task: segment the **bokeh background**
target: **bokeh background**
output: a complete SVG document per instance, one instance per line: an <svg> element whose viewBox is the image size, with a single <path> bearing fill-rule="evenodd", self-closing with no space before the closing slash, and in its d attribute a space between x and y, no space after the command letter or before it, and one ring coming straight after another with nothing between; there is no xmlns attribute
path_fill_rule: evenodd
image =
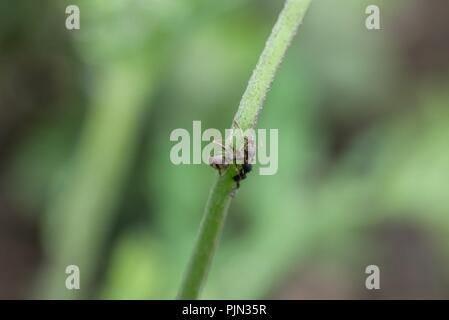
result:
<svg viewBox="0 0 449 320"><path fill-rule="evenodd" d="M206 165L174 166L169 160L170 132L177 127L191 129L193 120L201 120L204 127L227 129L265 41L284 1L254 0L207 1L203 0L75 0L65 1L0 0L0 298L174 299L193 245L208 194L217 173ZM252 175L244 181L231 206L224 233L202 298L216 299L449 298L449 2L445 0L314 0L275 80L260 119L259 128L279 128L279 170L275 176ZM381 30L371 32L365 28L365 7L373 3L381 8ZM81 290L70 291L65 288L65 266L76 263L81 269ZM71 3L81 7L81 30L65 30L65 7ZM381 290L365 290L365 267L371 264L380 266Z"/></svg>

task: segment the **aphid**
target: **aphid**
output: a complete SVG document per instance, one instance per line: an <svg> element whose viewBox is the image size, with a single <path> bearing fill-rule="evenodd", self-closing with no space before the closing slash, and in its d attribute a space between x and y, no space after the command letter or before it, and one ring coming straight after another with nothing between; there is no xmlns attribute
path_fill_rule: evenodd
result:
<svg viewBox="0 0 449 320"><path fill-rule="evenodd" d="M217 170L221 177L222 173L222 170L226 170L229 166L230 163L232 163L233 154L228 152L227 148L222 144L218 142L214 141L214 143L219 145L223 149L223 153L216 155L211 156L209 159L209 165L213 168Z"/></svg>
<svg viewBox="0 0 449 320"><path fill-rule="evenodd" d="M222 147L223 153L210 157L209 164L214 168L218 170L220 175L232 164L236 165L238 172L233 178L237 185L238 189L240 185L240 181L246 178L246 174L252 170L252 164L255 152L254 151L254 140L252 135L244 136L242 130L236 121L234 121L235 126L240 130L241 136L243 139L243 144L239 147L234 147L233 141L234 133L229 138L230 142L225 145L215 141L213 142Z"/></svg>

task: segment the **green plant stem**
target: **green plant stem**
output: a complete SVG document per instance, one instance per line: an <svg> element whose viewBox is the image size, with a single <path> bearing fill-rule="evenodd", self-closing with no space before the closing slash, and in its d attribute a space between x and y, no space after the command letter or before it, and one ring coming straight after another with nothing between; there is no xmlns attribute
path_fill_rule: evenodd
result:
<svg viewBox="0 0 449 320"><path fill-rule="evenodd" d="M179 294L179 299L193 299L197 298L204 283L214 253L218 243L218 237L223 226L226 213L230 203L230 193L234 187L235 183L232 179L231 173L233 171L230 169L216 181L211 190L201 225L199 235L196 246L193 253L183 285Z"/></svg>
<svg viewBox="0 0 449 320"><path fill-rule="evenodd" d="M267 93L277 70L294 35L303 18L311 0L287 0L283 9L280 14L250 79L242 98L237 112L234 119L240 126L244 130L255 127ZM205 282L212 258L216 248L230 202L231 196L235 183L231 177L236 174L233 165L224 175L219 177L211 190L199 231L199 235L178 296L179 299L197 299Z"/></svg>
<svg viewBox="0 0 449 320"><path fill-rule="evenodd" d="M276 73L277 69L282 61L286 51L292 40L310 4L311 0L287 0L283 9L280 14L278 19L272 30L271 34L267 41L264 49L255 68L240 102L238 110L234 118L239 124L242 129L253 128L256 126L258 117L262 109L264 100Z"/></svg>

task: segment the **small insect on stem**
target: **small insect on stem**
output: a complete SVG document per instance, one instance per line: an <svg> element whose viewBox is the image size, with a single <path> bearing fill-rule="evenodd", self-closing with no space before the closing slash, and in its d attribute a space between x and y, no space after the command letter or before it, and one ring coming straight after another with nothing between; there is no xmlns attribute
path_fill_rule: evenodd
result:
<svg viewBox="0 0 449 320"><path fill-rule="evenodd" d="M229 137L230 141L224 144L214 141L213 142L222 148L222 153L217 155L211 156L209 159L209 164L220 173L221 177L231 164L235 165L238 173L232 178L236 183L236 188L240 188L240 181L246 179L246 174L251 172L255 152L254 147L254 140L252 135L244 136L243 131L236 120L234 120L234 126L240 130L240 137L243 137L243 145L239 148L235 147L233 139L235 134L234 133Z"/></svg>
<svg viewBox="0 0 449 320"><path fill-rule="evenodd" d="M233 179L236 183L236 188L238 189L240 186L240 181L246 179L246 174L252 171L252 165L246 163L242 165L241 166L237 175L233 176Z"/></svg>
<svg viewBox="0 0 449 320"><path fill-rule="evenodd" d="M229 162L228 164L227 159L226 153L227 154L226 150L226 146L221 143L214 140L213 142L221 147L222 147L222 153L217 155L211 156L209 159L209 163L214 169L218 170L220 176L222 176L226 170L229 166Z"/></svg>

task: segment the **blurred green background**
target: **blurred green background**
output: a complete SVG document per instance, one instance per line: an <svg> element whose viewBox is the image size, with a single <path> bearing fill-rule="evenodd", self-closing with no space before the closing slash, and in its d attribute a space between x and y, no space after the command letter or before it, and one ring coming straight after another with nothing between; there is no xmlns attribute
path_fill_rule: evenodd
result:
<svg viewBox="0 0 449 320"><path fill-rule="evenodd" d="M169 160L171 130L178 128L191 129L193 120L201 120L204 127L225 129L230 123L255 64L284 1L254 0L207 1L203 0L75 0L65 1L0 0L0 298L50 298L171 299L175 296L192 249L210 186L218 174L207 165L173 165ZM397 298L449 298L449 2L444 0L314 0L275 80L258 124L260 128L279 128L279 172L274 176L251 175L243 184L232 203L222 239L202 298L218 299ZM373 3L381 8L381 30L370 31L365 28L365 7ZM69 31L65 29L65 7L76 3L81 11L81 30ZM381 291L365 290L365 268L372 263L380 267ZM81 271L81 290L70 291L65 288L66 265L77 264Z"/></svg>

